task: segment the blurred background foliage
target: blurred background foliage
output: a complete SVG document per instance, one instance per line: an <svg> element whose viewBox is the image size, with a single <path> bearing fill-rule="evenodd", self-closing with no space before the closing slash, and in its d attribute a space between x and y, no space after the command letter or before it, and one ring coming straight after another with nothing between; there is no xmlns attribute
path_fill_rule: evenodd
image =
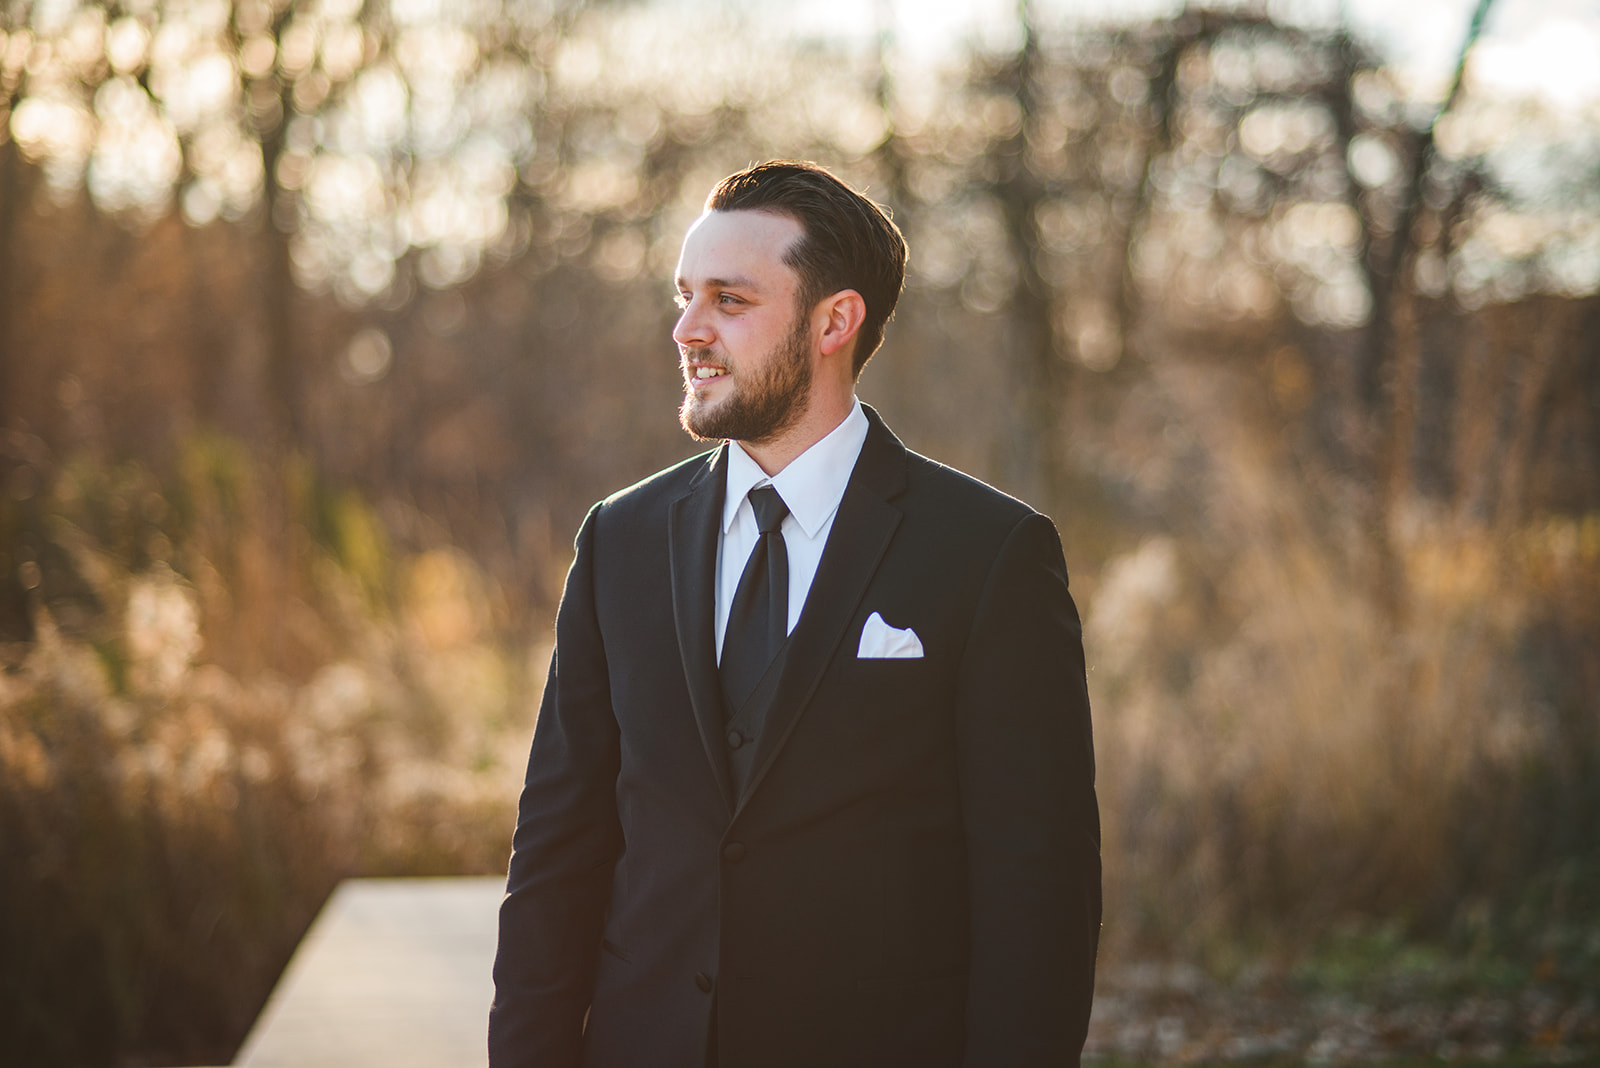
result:
<svg viewBox="0 0 1600 1068"><path fill-rule="evenodd" d="M857 37L792 37L767 7L565 0L0 0L0 1047L25 1064L226 1061L316 908L341 876L502 871L571 535L590 501L694 450L671 418L678 390L669 278L682 233L717 177L780 154L824 161L892 207L913 248L908 291L861 389L910 445L994 481L1056 517L1086 620L1106 828L1107 961L1161 957L1339 983L1388 959L1466 962L1437 972L1592 989L1600 976L1600 108L1496 90L1476 42L1497 15L1488 0L1462 12L1455 77L1421 87L1339 19L1288 3L1176 10L1112 23L1010 7L972 47L910 58L881 3Z"/></svg>

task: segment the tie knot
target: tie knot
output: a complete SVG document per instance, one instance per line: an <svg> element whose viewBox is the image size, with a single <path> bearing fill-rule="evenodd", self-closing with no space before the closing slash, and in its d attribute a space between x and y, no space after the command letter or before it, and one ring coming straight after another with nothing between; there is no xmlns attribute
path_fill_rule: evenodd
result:
<svg viewBox="0 0 1600 1068"><path fill-rule="evenodd" d="M748 495L755 514L759 530L763 534L779 532L783 519L789 514L789 508L775 489L770 484L750 490Z"/></svg>

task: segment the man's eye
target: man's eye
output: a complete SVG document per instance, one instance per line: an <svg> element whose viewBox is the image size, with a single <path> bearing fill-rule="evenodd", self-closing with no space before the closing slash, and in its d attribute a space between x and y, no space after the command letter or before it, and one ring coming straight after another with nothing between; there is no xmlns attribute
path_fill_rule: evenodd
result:
<svg viewBox="0 0 1600 1068"><path fill-rule="evenodd" d="M689 302L689 298L687 294L679 293L673 297L673 303L681 310L687 309Z"/></svg>
<svg viewBox="0 0 1600 1068"><path fill-rule="evenodd" d="M741 299L729 293L724 293L719 295L719 303L724 304L733 304L742 303Z"/></svg>

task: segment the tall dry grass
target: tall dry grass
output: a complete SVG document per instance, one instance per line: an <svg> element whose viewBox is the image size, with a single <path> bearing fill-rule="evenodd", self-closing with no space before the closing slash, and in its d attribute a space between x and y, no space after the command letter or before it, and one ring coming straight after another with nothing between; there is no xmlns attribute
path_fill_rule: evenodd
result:
<svg viewBox="0 0 1600 1068"><path fill-rule="evenodd" d="M1329 489L1224 407L1209 412L1204 388L1184 382L1197 410L1184 425L1207 460L1194 492L1204 501L1194 528L1181 535L1154 535L1107 561L1093 579L1086 628L1106 824L1108 937L1112 946L1177 947L1224 964L1264 952L1288 960L1361 930L1428 940L1581 983L1600 975L1600 678L1600 516L1543 516L1511 529L1412 499L1394 531L1401 581L1398 616L1375 593L1370 542L1349 511L1329 506Z"/></svg>
<svg viewBox="0 0 1600 1068"><path fill-rule="evenodd" d="M398 552L359 497L319 487L292 463L277 471L223 439L196 438L165 479L138 465L71 464L57 470L27 502L9 501L0 525L30 592L33 640L6 648L0 683L0 1033L8 1063L227 1062L311 917L338 878L360 874L487 873L502 870L544 653L517 639L497 607L496 587L469 559L446 546Z"/></svg>
<svg viewBox="0 0 1600 1068"><path fill-rule="evenodd" d="M141 464L35 463L36 494L0 505L0 540L29 587L32 638L0 652L0 1043L22 1064L226 1061L307 923L337 878L360 874L480 873L502 871L546 647L522 635L497 580L442 539L399 546L389 531L427 529L415 516L379 515L356 493L323 485L295 461L270 462L223 438L192 437L161 476ZM1152 950L1195 954L1223 966L1260 955L1290 961L1331 934L1373 926L1381 956L1408 937L1435 938L1578 982L1599 979L1600 756L1600 517L1550 517L1504 529L1413 504L1399 532L1404 616L1385 616L1360 535L1310 477L1192 382L1175 391L1208 415L1185 424L1209 460L1195 477L1204 506L1180 532L1150 536L1099 563L1073 561L1086 615L1106 837L1108 957Z"/></svg>

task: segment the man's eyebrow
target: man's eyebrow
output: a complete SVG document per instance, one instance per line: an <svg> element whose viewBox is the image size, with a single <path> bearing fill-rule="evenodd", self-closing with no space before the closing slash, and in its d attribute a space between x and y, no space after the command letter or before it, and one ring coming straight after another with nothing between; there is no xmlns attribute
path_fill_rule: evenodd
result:
<svg viewBox="0 0 1600 1068"><path fill-rule="evenodd" d="M718 278L706 279L703 284L706 288L759 290L760 286L751 278L739 276L734 276L726 279ZM680 290L688 287L688 281L680 275L675 281Z"/></svg>

